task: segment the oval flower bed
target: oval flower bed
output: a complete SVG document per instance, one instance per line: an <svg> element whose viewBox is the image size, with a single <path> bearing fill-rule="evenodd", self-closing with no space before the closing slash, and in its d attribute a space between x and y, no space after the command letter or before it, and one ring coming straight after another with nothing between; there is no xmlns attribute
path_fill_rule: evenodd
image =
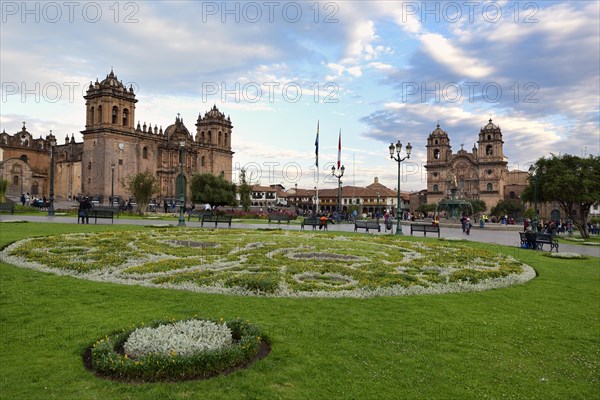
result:
<svg viewBox="0 0 600 400"><path fill-rule="evenodd" d="M195 319L180 321L159 321L150 325L126 330L101 338L88 349L85 356L86 367L102 376L128 381L178 381L211 377L247 365L259 356L265 356L269 350L268 345L261 335L260 328L245 321L237 320L223 322Z"/></svg>
<svg viewBox="0 0 600 400"><path fill-rule="evenodd" d="M224 294L285 297L360 297L432 294L493 289L527 281L536 277L533 269L512 257L465 243L446 241L407 240L391 235L375 235L308 233L283 231L205 230L186 229L152 229L124 232L82 233L29 239L10 245L0 253L0 260L18 266L91 280Z"/></svg>

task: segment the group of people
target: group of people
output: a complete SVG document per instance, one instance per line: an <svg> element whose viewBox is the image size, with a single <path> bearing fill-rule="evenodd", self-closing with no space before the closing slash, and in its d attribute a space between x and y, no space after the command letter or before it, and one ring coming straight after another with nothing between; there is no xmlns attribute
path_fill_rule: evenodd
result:
<svg viewBox="0 0 600 400"><path fill-rule="evenodd" d="M471 219L465 214L463 214L460 220L462 227L462 231L468 235L470 235L470 231L472 227Z"/></svg>
<svg viewBox="0 0 600 400"><path fill-rule="evenodd" d="M20 197L20 201L23 206L27 204L37 208L47 208L51 205L50 204L49 200L44 196L41 198L36 197L35 195L31 195L28 193L22 193Z"/></svg>

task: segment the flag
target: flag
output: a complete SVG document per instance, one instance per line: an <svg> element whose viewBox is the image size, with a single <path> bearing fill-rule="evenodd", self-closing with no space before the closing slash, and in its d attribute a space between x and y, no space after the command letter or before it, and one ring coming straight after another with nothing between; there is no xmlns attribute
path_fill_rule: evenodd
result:
<svg viewBox="0 0 600 400"><path fill-rule="evenodd" d="M318 159L319 141L319 120L317 124L317 129L315 143L315 155L316 159L315 164L318 168Z"/></svg>
<svg viewBox="0 0 600 400"><path fill-rule="evenodd" d="M340 169L341 165L341 128L339 132L338 149L338 155L337 166L338 170Z"/></svg>

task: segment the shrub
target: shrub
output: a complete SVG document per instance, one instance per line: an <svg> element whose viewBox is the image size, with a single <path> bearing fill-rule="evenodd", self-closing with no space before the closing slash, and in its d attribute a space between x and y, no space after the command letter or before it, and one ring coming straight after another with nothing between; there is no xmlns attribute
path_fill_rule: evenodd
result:
<svg viewBox="0 0 600 400"><path fill-rule="evenodd" d="M178 381L215 376L228 370L241 366L250 361L257 355L263 340L260 329L246 321L238 319L230 321L212 321L212 323L220 325L224 324L231 331L232 343L220 347L197 351L190 354L178 354L175 350L167 354L154 352L138 356L130 356L124 349L126 342L138 328L133 328L109 335L96 341L89 350L90 354L90 369L104 376L130 381ZM183 321L157 321L148 326L153 328L180 323ZM182 322L199 321L206 320L190 319Z"/></svg>

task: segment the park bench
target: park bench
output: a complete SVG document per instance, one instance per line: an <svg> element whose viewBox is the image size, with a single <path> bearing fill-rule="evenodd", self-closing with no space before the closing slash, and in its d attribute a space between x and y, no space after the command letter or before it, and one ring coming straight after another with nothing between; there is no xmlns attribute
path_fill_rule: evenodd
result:
<svg viewBox="0 0 600 400"><path fill-rule="evenodd" d="M437 233L439 239L440 237L440 229L439 225L417 224L411 224L410 227L411 237L414 231L415 232L423 232L425 237L428 231L429 232Z"/></svg>
<svg viewBox="0 0 600 400"><path fill-rule="evenodd" d="M114 224L114 219L115 210L113 209L101 209L95 208L97 209L92 209L86 210L87 216L89 218L94 218L94 223L97 224L97 220L100 219L110 219L112 224Z"/></svg>
<svg viewBox="0 0 600 400"><path fill-rule="evenodd" d="M202 228L205 222L210 223L214 223L216 228L219 223L227 223L229 228L231 228L231 226L232 216L222 215L205 215L201 217L201 226Z"/></svg>
<svg viewBox="0 0 600 400"><path fill-rule="evenodd" d="M362 220L358 220L354 222L354 232L357 232L358 229L364 229L368 233L370 229L377 229L378 232L381 232L381 227L379 223L380 222L374 221Z"/></svg>
<svg viewBox="0 0 600 400"><path fill-rule="evenodd" d="M326 230L328 229L328 221L321 221L319 217L309 216L311 217L305 217L301 223L301 230L304 230L304 225L312 226L312 230L314 230L319 226L320 226Z"/></svg>
<svg viewBox="0 0 600 400"><path fill-rule="evenodd" d="M8 202L4 203L0 203L0 213L4 212L12 214L14 214L15 203L13 202Z"/></svg>
<svg viewBox="0 0 600 400"><path fill-rule="evenodd" d="M189 222L192 216L195 218L198 217L198 221L200 222L204 216L210 216L212 215L212 211L208 210L192 210L188 215L188 220Z"/></svg>
<svg viewBox="0 0 600 400"><path fill-rule="evenodd" d="M268 215L268 223L271 223L271 221L278 221L278 223L281 223L283 221L288 223L289 225L290 219L291 219L289 215L285 214L277 213L273 213Z"/></svg>
<svg viewBox="0 0 600 400"><path fill-rule="evenodd" d="M550 253L554 248L558 253L559 244L557 240L551 234L543 233L535 233L535 242L536 250L543 250L543 245L546 244L550 245ZM520 236L520 247L527 248L527 240L525 232L519 232Z"/></svg>

